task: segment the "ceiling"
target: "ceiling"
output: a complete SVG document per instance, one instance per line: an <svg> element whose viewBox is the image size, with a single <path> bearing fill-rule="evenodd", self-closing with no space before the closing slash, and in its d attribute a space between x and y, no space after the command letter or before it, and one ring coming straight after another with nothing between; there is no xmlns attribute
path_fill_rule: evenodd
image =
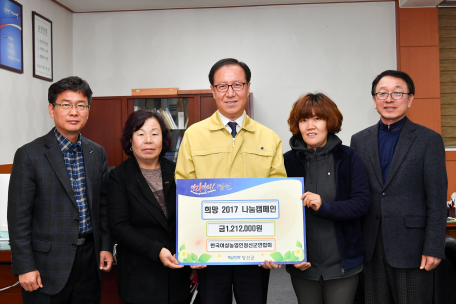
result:
<svg viewBox="0 0 456 304"><path fill-rule="evenodd" d="M439 4L439 7L456 7L456 0L445 0Z"/></svg>
<svg viewBox="0 0 456 304"><path fill-rule="evenodd" d="M252 6L287 5L295 4L316 3L352 2L381 1L394 1L392 0L127 0L129 1L121 0L50 0L63 6L69 10L75 13L102 12L142 10L184 9L199 8L204 8ZM399 0L400 7L434 7L440 4L440 6L452 6L456 4L456 0Z"/></svg>
<svg viewBox="0 0 456 304"><path fill-rule="evenodd" d="M362 2L367 0L127 0L70 0L51 0L64 6L75 13L92 12L115 11L144 10L162 9L203 8L228 7L251 6L280 5L306 3L344 2ZM368 0L371 1L386 1L384 0Z"/></svg>

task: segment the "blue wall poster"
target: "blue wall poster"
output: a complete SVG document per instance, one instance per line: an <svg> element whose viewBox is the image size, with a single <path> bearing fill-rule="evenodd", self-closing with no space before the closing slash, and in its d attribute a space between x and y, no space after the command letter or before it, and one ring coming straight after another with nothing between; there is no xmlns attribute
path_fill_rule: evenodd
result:
<svg viewBox="0 0 456 304"><path fill-rule="evenodd" d="M22 5L16 1L10 0L0 0L0 67L6 69L20 73L23 73L23 35L22 30L23 26L22 17Z"/></svg>

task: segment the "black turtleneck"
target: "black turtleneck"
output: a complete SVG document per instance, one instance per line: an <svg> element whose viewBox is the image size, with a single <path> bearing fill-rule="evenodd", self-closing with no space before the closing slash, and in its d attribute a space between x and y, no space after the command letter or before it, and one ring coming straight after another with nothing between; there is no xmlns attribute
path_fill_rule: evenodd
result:
<svg viewBox="0 0 456 304"><path fill-rule="evenodd" d="M385 125L380 119L378 138L379 154L382 172L383 180L385 182L392 160L393 156L402 127L407 117L405 117L400 120L390 125Z"/></svg>

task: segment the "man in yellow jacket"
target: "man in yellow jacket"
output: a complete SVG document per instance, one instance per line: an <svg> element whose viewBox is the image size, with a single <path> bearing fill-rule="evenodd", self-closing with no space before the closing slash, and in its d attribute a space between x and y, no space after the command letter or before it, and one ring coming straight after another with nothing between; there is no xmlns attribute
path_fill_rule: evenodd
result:
<svg viewBox="0 0 456 304"><path fill-rule="evenodd" d="M228 58L221 60L214 64L209 73L211 88L218 110L210 117L189 127L185 134L180 147L175 174L176 179L207 178L250 178L287 177L283 162L282 143L278 135L273 131L250 118L245 112L249 94L251 73L247 65L235 59ZM265 304L267 300L267 295L269 276L269 270L253 265L238 266L225 265L227 266L211 266L197 270L200 286L199 290L203 304L232 304L232 290L238 304Z"/></svg>

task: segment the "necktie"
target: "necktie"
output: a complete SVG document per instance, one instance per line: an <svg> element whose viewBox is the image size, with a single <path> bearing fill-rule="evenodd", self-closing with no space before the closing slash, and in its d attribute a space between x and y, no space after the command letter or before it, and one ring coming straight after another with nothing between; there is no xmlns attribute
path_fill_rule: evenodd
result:
<svg viewBox="0 0 456 304"><path fill-rule="evenodd" d="M235 122L228 122L228 124L232 130L231 133L231 134L234 139L237 133L236 129L237 123Z"/></svg>

